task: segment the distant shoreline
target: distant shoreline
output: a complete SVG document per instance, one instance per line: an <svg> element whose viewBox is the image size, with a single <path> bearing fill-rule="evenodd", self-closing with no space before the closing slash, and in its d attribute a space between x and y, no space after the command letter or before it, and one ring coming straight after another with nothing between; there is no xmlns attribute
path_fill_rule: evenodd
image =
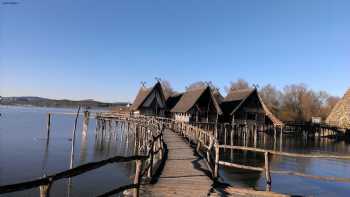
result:
<svg viewBox="0 0 350 197"><path fill-rule="evenodd" d="M125 106L129 103L128 102L124 102L108 103L91 100L86 100L74 101L65 99L61 100L57 100L38 97L1 97L0 104L2 106L10 106L31 107L42 107L63 108L77 108L78 106L82 106L82 107L91 109L106 108L114 107L119 106Z"/></svg>

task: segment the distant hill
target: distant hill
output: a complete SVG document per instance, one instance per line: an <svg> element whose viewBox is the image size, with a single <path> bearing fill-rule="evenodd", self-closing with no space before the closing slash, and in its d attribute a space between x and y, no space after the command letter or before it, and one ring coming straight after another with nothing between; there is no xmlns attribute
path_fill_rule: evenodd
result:
<svg viewBox="0 0 350 197"><path fill-rule="evenodd" d="M21 97L0 97L0 105L6 105L25 106L29 106L50 107L76 107L80 105L81 106L91 108L103 108L108 107L125 106L129 103L125 102L107 103L103 102L95 101L91 99L83 100L70 100L64 99L60 100L44 98L40 97L27 96L23 96Z"/></svg>

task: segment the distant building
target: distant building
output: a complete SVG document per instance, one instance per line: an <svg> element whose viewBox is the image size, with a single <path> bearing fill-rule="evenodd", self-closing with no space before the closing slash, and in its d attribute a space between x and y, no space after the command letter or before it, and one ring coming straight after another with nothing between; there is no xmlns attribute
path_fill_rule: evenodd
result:
<svg viewBox="0 0 350 197"><path fill-rule="evenodd" d="M153 87L149 88L142 86L139 91L130 109L133 114L149 115L156 116L163 116L165 115L166 107L166 101L162 87L159 81Z"/></svg>
<svg viewBox="0 0 350 197"><path fill-rule="evenodd" d="M343 97L334 107L329 115L326 120L326 123L343 128L348 129L350 129L350 88L349 88Z"/></svg>
<svg viewBox="0 0 350 197"><path fill-rule="evenodd" d="M247 124L266 125L270 125L281 126L284 124L278 118L271 113L263 102L259 95L257 90L255 89L245 89L232 91L226 96L221 104L221 108L223 109L224 115L222 119L223 122L227 122L235 124Z"/></svg>
<svg viewBox="0 0 350 197"><path fill-rule="evenodd" d="M175 119L175 120L187 122L217 122L219 115L222 115L222 111L217 100L209 86L204 87L186 91L182 94L178 95L180 97L173 100L177 100L176 104L172 107L170 111Z"/></svg>
<svg viewBox="0 0 350 197"><path fill-rule="evenodd" d="M171 117L178 121L187 122L191 122L214 123L219 122L223 123L246 124L283 126L283 123L271 113L261 99L256 89L248 89L232 91L224 98L220 95L219 91L215 91L208 86L192 89L182 93L177 93L166 98L162 86L160 82L158 82L151 88L141 87L130 109L133 114L151 115Z"/></svg>

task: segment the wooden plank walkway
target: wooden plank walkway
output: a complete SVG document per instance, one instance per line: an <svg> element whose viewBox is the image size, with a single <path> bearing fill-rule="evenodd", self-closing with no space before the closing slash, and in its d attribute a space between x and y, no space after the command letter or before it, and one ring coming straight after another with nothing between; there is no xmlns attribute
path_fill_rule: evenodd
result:
<svg viewBox="0 0 350 197"><path fill-rule="evenodd" d="M164 133L164 140L167 146L168 152L167 159L163 170L156 184L148 185L143 188L142 187L141 196L207 196L211 189L213 181L205 174L209 172L203 160L196 156L193 149L186 143L182 137L175 133L167 129Z"/></svg>
<svg viewBox="0 0 350 197"><path fill-rule="evenodd" d="M248 189L240 189L231 187L213 188L214 181L209 176L210 173L204 160L196 155L193 148L180 136L178 134L166 129L164 133L164 140L167 146L168 152L166 163L162 172L156 183L142 186L140 192L142 196L166 197L175 196L193 197L212 196L283 196L270 192L255 191Z"/></svg>

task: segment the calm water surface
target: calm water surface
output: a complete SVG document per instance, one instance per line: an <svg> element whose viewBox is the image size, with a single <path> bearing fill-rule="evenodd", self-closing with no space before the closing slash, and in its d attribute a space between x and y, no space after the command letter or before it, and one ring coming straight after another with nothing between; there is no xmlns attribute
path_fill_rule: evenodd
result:
<svg viewBox="0 0 350 197"><path fill-rule="evenodd" d="M296 153L313 154L320 154L343 155L349 156L350 150L350 146L347 142L341 141L336 141L331 139L309 140L296 139L290 136L284 136L282 142L281 146L279 137L275 142L271 136L260 133L258 139L255 145L253 139L248 140L248 142L244 142L241 138L235 138L234 144L280 151ZM348 197L350 194L350 183L346 183L323 181L293 176L271 174L272 180L272 191L288 194L310 196L341 196ZM299 172L306 174L322 176L332 176L350 178L350 160L320 159L299 158L282 156L270 156L271 165L271 169L276 170L283 170ZM266 184L264 172L258 172L228 168L222 168L221 173L224 180L230 184L245 187L253 187L260 190L264 190ZM264 167L264 156L262 153L244 152L233 152L222 150L224 158L232 162L254 166Z"/></svg>
<svg viewBox="0 0 350 197"><path fill-rule="evenodd" d="M48 112L59 113L76 112L72 109L9 107L1 106L0 111L2 115L0 119L0 185L9 184L32 179L69 169L71 145L71 137L74 124L74 115L54 114L52 118L52 127L49 145L46 145L46 125ZM131 183L130 177L133 172L133 163L121 163L110 165L73 178L70 187L66 179L56 182L53 186L51 192L52 196L96 196L122 185ZM132 143L126 144L126 135L121 129L117 129L102 138L95 138L95 120L90 118L88 134L85 138L81 135L82 127L82 118L80 115L78 123L74 160L74 166L93 161L99 160L116 155L132 155ZM350 184L315 180L292 176L276 175L272 174L272 190L278 192L297 195L314 196L350 196ZM271 160L271 167L275 170L287 170L316 175L350 177L350 161L327 159L310 159L274 156ZM253 140L248 141L248 146L279 150L290 152L314 154L324 153L328 154L349 155L350 151L350 145L342 141L338 142L332 140L312 141L302 141L291 138L285 136L281 147L278 139L276 143L269 136L260 136L255 146ZM264 189L265 181L263 173L222 168L220 174L225 181L233 185L248 187L253 187L257 189ZM234 152L231 158L231 152L226 151L225 155L226 159L239 163L263 167L264 161L263 155L249 153ZM38 188L21 192L12 193L4 196L38 196ZM238 138L234 144L243 145L244 141Z"/></svg>
<svg viewBox="0 0 350 197"><path fill-rule="evenodd" d="M0 106L0 112L2 115L0 119L0 185L9 184L37 178L47 174L52 174L69 169L71 148L71 138L74 125L75 115L70 115L54 114L57 113L76 113L76 109L35 108L21 107L8 107ZM101 168L78 176L72 179L72 183L70 187L67 179L55 182L52 187L51 192L52 196L95 196L103 193L122 185L132 183L129 177L132 173L132 163L127 163L111 164ZM74 158L74 166L80 165L88 162L100 160L115 155L127 155L132 153L126 149L125 140L122 140L124 133L120 130L116 130L103 138L95 139L95 127L96 123L95 119L90 119L89 123L88 134L85 138L81 136L82 126L82 116L80 116L78 122ZM51 134L49 144L46 143L46 125L48 112L53 112L52 119ZM3 196L38 196L38 189L34 189L9 194ZM132 147L127 147L132 151Z"/></svg>

